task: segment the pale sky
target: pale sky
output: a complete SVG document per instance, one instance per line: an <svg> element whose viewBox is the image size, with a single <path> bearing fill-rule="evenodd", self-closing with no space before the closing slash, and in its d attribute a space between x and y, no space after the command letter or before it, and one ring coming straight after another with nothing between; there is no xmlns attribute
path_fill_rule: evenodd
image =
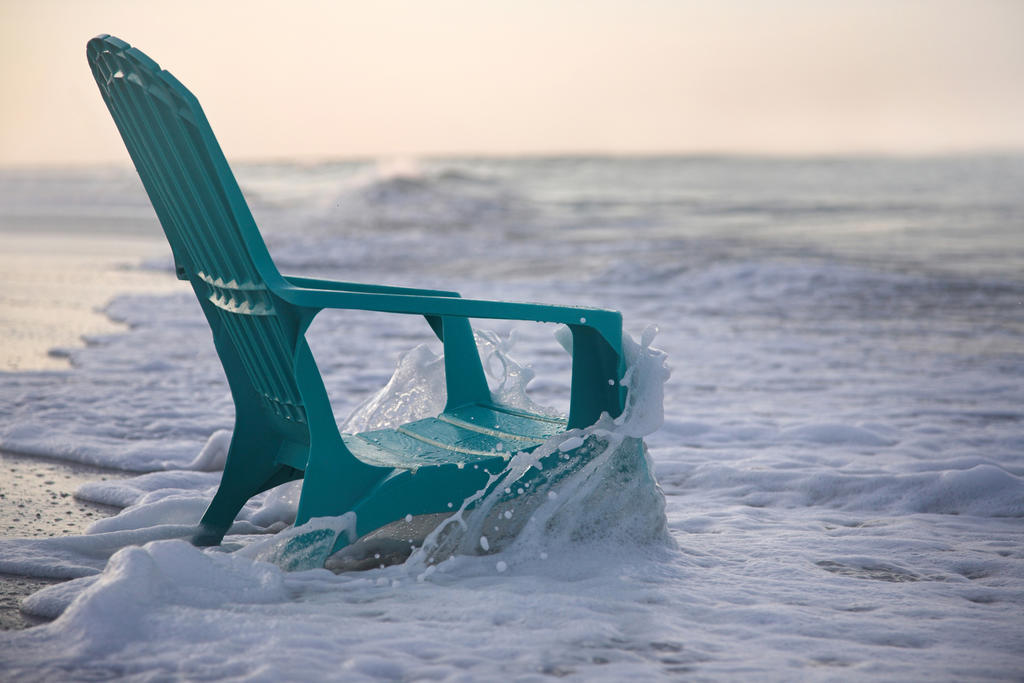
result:
<svg viewBox="0 0 1024 683"><path fill-rule="evenodd" d="M144 50L197 95L229 160L321 159L459 154L658 153L834 154L839 153L920 154L1024 149L1024 0L594 0L580 1L498 0L288 0L0 0L0 165L129 162L87 67L84 44L95 34L111 33Z"/></svg>

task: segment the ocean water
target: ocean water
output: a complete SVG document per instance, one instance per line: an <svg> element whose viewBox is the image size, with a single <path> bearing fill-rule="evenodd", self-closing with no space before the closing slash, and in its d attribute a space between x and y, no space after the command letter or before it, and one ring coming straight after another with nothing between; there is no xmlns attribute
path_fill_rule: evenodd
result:
<svg viewBox="0 0 1024 683"><path fill-rule="evenodd" d="M359 572L282 571L264 550L288 536L298 492L294 485L269 492L245 507L223 550L200 551L184 542L216 486L232 418L232 404L204 322L190 291L127 292L111 300L105 313L122 328L61 352L72 368L0 372L0 449L137 473L79 486L77 498L124 509L78 536L0 540L0 573L67 579L26 599L23 610L55 621L0 637L0 670L12 679L122 678L538 680L553 676L575 679L1019 679L1024 672L1024 198L1024 157L994 156L908 159L615 158L495 159L244 165L235 170L281 271L351 280L459 289L464 296L604 306L621 310L634 344L629 420L606 430L619 444L532 512L519 537L498 546L472 514L461 521L466 537L446 560L429 543L403 563ZM329 312L316 320L309 337L340 421L361 424L411 417L436 406L440 353L422 320L364 312ZM0 175L1 215L15 233L46 225L68 234L144 240L160 231L130 170L85 170ZM481 338L495 390L565 411L569 364L551 326L483 322ZM170 278L170 258L138 248L146 276ZM647 456L630 439L643 434ZM382 414L381 389L393 400ZM658 484L644 476L644 456Z"/></svg>

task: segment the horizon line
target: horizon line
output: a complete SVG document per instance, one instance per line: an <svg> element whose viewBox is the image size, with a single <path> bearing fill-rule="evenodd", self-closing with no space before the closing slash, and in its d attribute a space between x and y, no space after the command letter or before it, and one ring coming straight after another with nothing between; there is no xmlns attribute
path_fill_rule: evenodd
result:
<svg viewBox="0 0 1024 683"><path fill-rule="evenodd" d="M228 164L250 166L287 164L313 166L358 163L378 163L384 161L491 161L524 160L672 159L705 160L728 159L815 161L873 159L914 160L969 158L991 158L1024 156L1024 145L953 148L942 150L920 150L916 151L876 149L821 151L781 151L691 150L651 151L645 150L627 151L581 150L508 152L446 152L355 154L351 155L235 156L228 158ZM78 160L56 161L0 161L0 171L107 168L133 168L130 158L119 160Z"/></svg>

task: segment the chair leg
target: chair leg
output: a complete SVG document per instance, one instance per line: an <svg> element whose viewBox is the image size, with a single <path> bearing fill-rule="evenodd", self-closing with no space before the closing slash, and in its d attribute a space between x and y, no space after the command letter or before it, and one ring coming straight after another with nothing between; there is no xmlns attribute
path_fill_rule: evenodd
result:
<svg viewBox="0 0 1024 683"><path fill-rule="evenodd" d="M219 544L233 523L239 511L250 498L260 492L286 482L302 477L302 472L291 467L278 464L274 460L283 440L277 435L266 429L247 430L242 424L236 424L220 485L213 499L201 519L199 530L193 538L192 543L197 546L211 546Z"/></svg>
<svg viewBox="0 0 1024 683"><path fill-rule="evenodd" d="M369 465L359 460L349 452L340 438L331 446L311 444L295 525L301 525L315 517L339 516L349 511L390 472L390 468Z"/></svg>

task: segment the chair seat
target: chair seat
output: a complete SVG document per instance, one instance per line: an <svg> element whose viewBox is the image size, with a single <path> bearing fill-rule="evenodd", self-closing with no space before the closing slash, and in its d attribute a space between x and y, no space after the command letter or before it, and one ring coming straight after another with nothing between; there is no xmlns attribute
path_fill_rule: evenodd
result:
<svg viewBox="0 0 1024 683"><path fill-rule="evenodd" d="M491 405L474 404L445 412L435 418L426 418L403 425L395 429L384 429L343 436L344 443L357 458L370 465L415 470L425 466L449 464L482 466L489 471L502 469L509 458L517 452L532 450L552 436L565 430L567 424L564 420Z"/></svg>

